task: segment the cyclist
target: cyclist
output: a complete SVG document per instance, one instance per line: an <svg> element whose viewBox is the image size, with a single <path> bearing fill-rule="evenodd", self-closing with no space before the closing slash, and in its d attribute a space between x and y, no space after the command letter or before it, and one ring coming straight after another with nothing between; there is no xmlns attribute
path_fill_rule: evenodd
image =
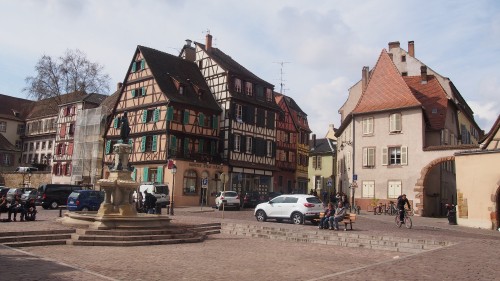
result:
<svg viewBox="0 0 500 281"><path fill-rule="evenodd" d="M402 194L402 195L398 197L397 202L397 207L399 211L399 216L401 224L402 223L404 223L405 211L405 204L407 204L410 211L411 209L411 207L409 201L406 197L406 194Z"/></svg>

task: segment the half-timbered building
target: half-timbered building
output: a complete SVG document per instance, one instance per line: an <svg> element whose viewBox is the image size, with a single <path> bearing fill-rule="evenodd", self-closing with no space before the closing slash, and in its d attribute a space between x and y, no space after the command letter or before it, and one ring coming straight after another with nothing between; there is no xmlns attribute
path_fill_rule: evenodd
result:
<svg viewBox="0 0 500 281"><path fill-rule="evenodd" d="M132 145L132 152L129 157L129 162L134 167L132 178L138 182L155 182L168 184L175 204L197 206L210 191L216 189L215 185L220 184L219 176L224 170L219 152L219 123L221 110L199 70L193 62L144 46L138 46L130 64L105 137L105 162L111 164L114 156L112 152L113 145L120 141L119 119L127 112L130 131L128 142ZM167 170L169 167L168 163L176 165L176 173Z"/></svg>
<svg viewBox="0 0 500 281"><path fill-rule="evenodd" d="M195 47L185 47L180 55L188 60L194 59L207 83L223 111L220 126L220 130L222 142L221 147L221 154L224 160L228 165L230 176L228 188L240 192L257 191L262 194L273 190L273 172L277 170L275 165L276 141L276 113L280 111L274 99L273 90L274 86L253 74L219 49L212 46L212 36L207 33L206 44L195 43Z"/></svg>

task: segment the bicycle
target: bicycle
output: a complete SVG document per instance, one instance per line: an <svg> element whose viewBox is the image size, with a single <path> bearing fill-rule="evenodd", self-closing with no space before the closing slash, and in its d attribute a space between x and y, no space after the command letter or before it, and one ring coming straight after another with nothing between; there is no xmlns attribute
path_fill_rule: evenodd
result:
<svg viewBox="0 0 500 281"><path fill-rule="evenodd" d="M391 215L395 215L398 214L398 209L396 207L395 203L394 203L391 201L387 207L385 214Z"/></svg>
<svg viewBox="0 0 500 281"><path fill-rule="evenodd" d="M398 214L395 217L395 222L398 227L401 227L402 224L405 224L405 226L407 229L411 229L412 227L412 221L409 215L409 212L411 212L411 210L406 210L405 208L404 213L404 221L402 222L400 221L400 217L399 215L402 210L398 210Z"/></svg>

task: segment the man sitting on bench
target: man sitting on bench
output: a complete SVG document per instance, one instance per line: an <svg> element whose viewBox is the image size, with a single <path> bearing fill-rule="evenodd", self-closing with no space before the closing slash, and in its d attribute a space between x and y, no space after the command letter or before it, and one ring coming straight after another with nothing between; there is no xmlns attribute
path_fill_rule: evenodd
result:
<svg viewBox="0 0 500 281"><path fill-rule="evenodd" d="M330 230L334 229L335 230L339 230L339 222L343 220L345 216L346 212L346 210L343 206L343 203L339 201L338 206L335 210L335 211L334 215L330 217L329 222L329 228Z"/></svg>

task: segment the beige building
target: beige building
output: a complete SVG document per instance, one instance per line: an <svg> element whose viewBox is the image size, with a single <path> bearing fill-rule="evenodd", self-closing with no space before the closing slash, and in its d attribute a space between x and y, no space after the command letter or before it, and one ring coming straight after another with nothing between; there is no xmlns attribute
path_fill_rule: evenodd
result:
<svg viewBox="0 0 500 281"><path fill-rule="evenodd" d="M481 144L481 149L462 152L455 154L455 159L457 175L457 193L458 197L457 208L457 221L459 225L489 229L498 229L500 226L500 172L498 165L500 162L500 115L496 121L491 130Z"/></svg>
<svg viewBox="0 0 500 281"><path fill-rule="evenodd" d="M317 192L318 196L322 199L322 194L325 190L329 193L335 193L342 190L337 190L335 176L336 178L336 144L333 140L328 138L316 139L316 135L313 133L312 138L309 142L309 160L308 173L309 177L307 194L312 190Z"/></svg>

